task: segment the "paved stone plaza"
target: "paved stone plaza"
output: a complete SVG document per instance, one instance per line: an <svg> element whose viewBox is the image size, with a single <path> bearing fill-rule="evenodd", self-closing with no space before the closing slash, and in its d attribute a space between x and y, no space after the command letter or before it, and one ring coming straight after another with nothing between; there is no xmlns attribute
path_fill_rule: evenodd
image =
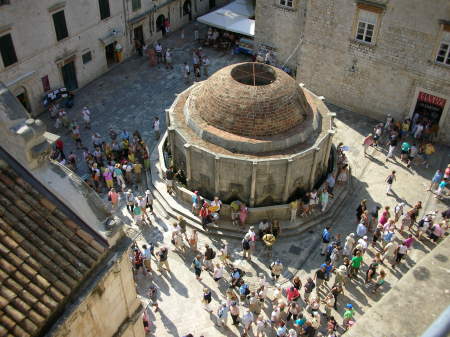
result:
<svg viewBox="0 0 450 337"><path fill-rule="evenodd" d="M151 129L153 118L159 115L163 131L165 129L164 112L172 103L176 94L187 88L182 75L182 62L192 63L191 51L195 46L191 26L185 29L185 38L181 39L180 32L174 32L162 44L173 49L175 70L167 70L161 65L150 69L146 58L133 57L78 92L75 105L69 112L69 117L77 119L82 125L81 108L86 105L92 110L92 131L99 132L106 140L109 127L119 130L125 128L131 133L138 129L149 147L153 148L155 144ZM372 131L375 121L329 105L330 110L337 113L335 143L342 142L350 148L348 155L353 177L352 190L332 224L334 233L341 233L344 237L356 229L355 210L360 200L367 199L370 210L375 203L393 208L402 199L409 207L419 200L423 201L425 210L443 210L449 200L437 201L430 192L424 192L435 170L446 166L450 160L448 147L438 147L437 153L431 156L429 169L422 166L409 169L402 163L385 161L386 152L370 148L368 157L364 158L361 144L365 135ZM158 300L160 311L150 314L152 326L151 335L159 337L168 336L183 336L188 333L198 336L240 336L241 330L231 326L231 317L227 329L216 327L216 317L204 310L201 302L203 286L213 289L213 308L215 312L224 295L227 285L223 280L218 284L204 271L201 282L196 280L191 264L193 252L183 256L171 251L168 256L172 272L153 273L152 278L139 273L136 278L138 291L145 306L149 303L147 291L150 285L155 284L159 289ZM274 256L280 257L286 268L282 282L298 271L303 281L317 269L324 260L319 251L321 226L294 238L280 240L274 249ZM357 313L356 319L384 294L398 279L434 246L429 240L422 243L416 243L405 263L395 270L387 266L383 267L388 272L387 283L380 294L372 295L364 286L361 278L345 289L345 295L338 297L338 312L334 313L340 323L345 303L353 303ZM154 226L141 231L132 221L124 206L117 215L126 221L128 234L135 237L140 247L145 242L154 242L160 246L164 244L170 247L170 222L161 208L156 204L156 212L152 218ZM251 263L240 259L240 242L231 240L229 244L232 249L232 261L238 263L247 273L247 279L254 283L259 272L269 276L268 267L269 261L257 254ZM205 49L211 61L211 73L229 64L244 61L246 57ZM397 180L393 186L394 195L386 196L386 177L394 168L397 172ZM206 243L218 248L223 240L201 234L199 246L201 251ZM82 134L83 143L92 148L90 140L91 133L83 129ZM75 146L66 132L63 139L68 152ZM263 312L270 317L271 305L266 304ZM364 258L367 263L374 254L370 249ZM61 133L49 125L49 132ZM80 174L85 172L86 168L82 162ZM274 336L273 330L268 329L268 336ZM77 155L81 164L81 153L78 149ZM139 186L140 191L146 190L146 186ZM256 250L262 251L259 242ZM49 124L54 122L43 117Z"/></svg>

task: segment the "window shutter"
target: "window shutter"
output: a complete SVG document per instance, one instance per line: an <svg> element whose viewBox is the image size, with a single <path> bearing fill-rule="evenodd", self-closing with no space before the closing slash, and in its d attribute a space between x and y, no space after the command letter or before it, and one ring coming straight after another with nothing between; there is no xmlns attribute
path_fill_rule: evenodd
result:
<svg viewBox="0 0 450 337"><path fill-rule="evenodd" d="M4 66L6 67L13 64L17 62L17 58L12 39L11 34L7 34L5 35L0 37L0 51L2 58Z"/></svg>
<svg viewBox="0 0 450 337"><path fill-rule="evenodd" d="M56 33L57 40L59 41L67 37L68 36L68 32L65 18L64 11L61 11L56 13L52 15L53 19Z"/></svg>
<svg viewBox="0 0 450 337"><path fill-rule="evenodd" d="M109 17L110 17L110 11L109 0L99 0L100 17L102 21L103 20Z"/></svg>

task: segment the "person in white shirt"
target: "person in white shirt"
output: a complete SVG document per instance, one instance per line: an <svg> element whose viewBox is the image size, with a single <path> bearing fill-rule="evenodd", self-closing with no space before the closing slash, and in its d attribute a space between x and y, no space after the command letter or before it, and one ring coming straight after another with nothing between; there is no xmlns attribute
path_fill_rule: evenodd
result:
<svg viewBox="0 0 450 337"><path fill-rule="evenodd" d="M204 76L207 77L209 76L208 72L208 68L210 64L210 61L207 55L205 55L202 59L203 66L204 72Z"/></svg>
<svg viewBox="0 0 450 337"><path fill-rule="evenodd" d="M219 265L221 264L216 264L214 268L213 277L214 281L218 282L221 278L222 280L224 270L223 266Z"/></svg>
<svg viewBox="0 0 450 337"><path fill-rule="evenodd" d="M90 121L90 116L91 114L89 109L88 109L86 105L82 110L81 113L82 114L86 130L91 128Z"/></svg>
<svg viewBox="0 0 450 337"><path fill-rule="evenodd" d="M188 84L189 84L190 78L190 69L188 64L186 63L188 62L184 62L183 73L183 75L185 79L185 83Z"/></svg>
<svg viewBox="0 0 450 337"><path fill-rule="evenodd" d="M153 128L156 140L159 140L160 136L160 122L158 117L155 117L154 120L153 124Z"/></svg>
<svg viewBox="0 0 450 337"><path fill-rule="evenodd" d="M155 51L157 58L157 63L162 63L162 47L160 43L158 41L157 44L155 46Z"/></svg>

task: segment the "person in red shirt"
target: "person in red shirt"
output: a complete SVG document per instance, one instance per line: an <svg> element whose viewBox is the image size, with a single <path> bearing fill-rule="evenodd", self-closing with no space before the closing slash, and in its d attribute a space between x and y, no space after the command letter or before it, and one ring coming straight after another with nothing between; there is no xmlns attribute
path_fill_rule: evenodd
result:
<svg viewBox="0 0 450 337"><path fill-rule="evenodd" d="M288 302L296 301L299 297L300 299L300 294L298 290L298 289L293 286L292 286L287 289L286 294Z"/></svg>

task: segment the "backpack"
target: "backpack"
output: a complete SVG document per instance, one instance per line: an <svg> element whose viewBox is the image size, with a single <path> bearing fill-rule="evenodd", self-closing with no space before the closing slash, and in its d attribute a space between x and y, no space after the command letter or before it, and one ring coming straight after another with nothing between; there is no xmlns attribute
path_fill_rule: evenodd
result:
<svg viewBox="0 0 450 337"><path fill-rule="evenodd" d="M393 182L393 178L391 174L387 179L387 183L390 184L394 183Z"/></svg>
<svg viewBox="0 0 450 337"><path fill-rule="evenodd" d="M249 244L248 240L246 240L244 239L242 243L242 245L244 250L249 250L250 248L250 244Z"/></svg>

